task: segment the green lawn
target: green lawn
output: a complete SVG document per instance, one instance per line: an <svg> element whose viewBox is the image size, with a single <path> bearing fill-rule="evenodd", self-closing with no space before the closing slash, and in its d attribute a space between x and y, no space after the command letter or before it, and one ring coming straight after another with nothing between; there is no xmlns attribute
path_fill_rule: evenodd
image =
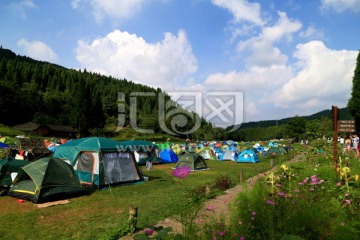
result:
<svg viewBox="0 0 360 240"><path fill-rule="evenodd" d="M273 164L277 165L287 160L291 155L285 155L277 157L262 157L260 162L256 164L248 163L238 163L230 161L207 161L210 170L193 172L184 179L178 179L171 175L173 164L166 164L154 165L153 169L149 171L142 167L144 175L149 177L149 182L108 188L100 191L96 191L89 195L71 199L69 204L53 206L46 208L39 208L30 202L18 203L17 199L6 196L0 197L0 238L9 239L95 239L108 237L128 219L128 210L130 206L138 206L138 228L150 226L160 220L178 213L188 201L190 191L208 184L214 185L216 179L221 176L228 176L235 184L239 182L239 175L242 171L245 179L253 176L270 168L270 158L273 159Z"/></svg>

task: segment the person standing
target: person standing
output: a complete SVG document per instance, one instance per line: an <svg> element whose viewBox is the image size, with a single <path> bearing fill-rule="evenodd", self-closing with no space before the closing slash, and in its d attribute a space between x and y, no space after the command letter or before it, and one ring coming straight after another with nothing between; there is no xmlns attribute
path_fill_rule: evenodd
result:
<svg viewBox="0 0 360 240"><path fill-rule="evenodd" d="M353 134L352 141L352 147L355 152L355 157L358 158L359 158L359 152L358 148L359 142L359 138L357 134L355 134L357 133Z"/></svg>
<svg viewBox="0 0 360 240"><path fill-rule="evenodd" d="M350 151L351 151L351 147L352 141L350 137L350 135L347 135L345 140L344 143L344 154L349 155Z"/></svg>

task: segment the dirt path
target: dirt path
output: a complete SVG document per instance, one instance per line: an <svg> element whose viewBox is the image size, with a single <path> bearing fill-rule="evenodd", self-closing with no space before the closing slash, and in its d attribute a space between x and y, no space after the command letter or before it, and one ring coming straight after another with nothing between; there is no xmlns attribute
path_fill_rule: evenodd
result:
<svg viewBox="0 0 360 240"><path fill-rule="evenodd" d="M214 217L218 219L223 216L229 220L230 214L230 206L234 199L238 194L238 193L242 191L246 188L250 188L254 186L255 182L260 178L265 176L264 172L246 180L246 184L240 184L232 188L225 191L225 193L213 199L206 201L203 208L199 213L195 221L200 223L206 221L209 217L214 218ZM159 222L154 226L158 227L162 227L164 228L171 227L173 233L182 233L182 224L178 221L177 221L175 217L170 217ZM305 155L299 154L294 159L287 161L287 163L296 162L300 160ZM132 239L131 237L126 239ZM276 167L272 168L275 169Z"/></svg>

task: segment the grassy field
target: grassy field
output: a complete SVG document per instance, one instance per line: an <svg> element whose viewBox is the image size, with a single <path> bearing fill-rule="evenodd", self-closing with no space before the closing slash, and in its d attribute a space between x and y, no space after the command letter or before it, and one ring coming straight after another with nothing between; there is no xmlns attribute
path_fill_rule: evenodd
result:
<svg viewBox="0 0 360 240"><path fill-rule="evenodd" d="M207 185L213 186L219 177L226 176L235 184L239 183L239 173L243 172L244 180L270 168L272 163L277 165L291 158L293 154L280 156L262 157L260 162L256 164L248 163L238 163L231 161L206 161L211 170L193 172L182 180L170 175L175 164L166 164L154 165L153 169L149 171L142 167L143 174L149 177L149 182L107 188L99 191L95 191L88 195L71 199L69 204L53 206L46 208L39 208L30 202L18 203L17 199L7 196L0 197L0 238L9 239L106 239L128 219L128 210L130 206L138 206L138 227L143 228L150 226L160 220L178 213L186 206L190 196L190 191ZM213 194L221 194L217 192Z"/></svg>

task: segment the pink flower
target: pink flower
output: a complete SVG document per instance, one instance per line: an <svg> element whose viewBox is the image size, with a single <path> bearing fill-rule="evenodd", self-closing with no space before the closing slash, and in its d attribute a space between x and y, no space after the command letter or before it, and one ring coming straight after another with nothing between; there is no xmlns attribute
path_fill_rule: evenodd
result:
<svg viewBox="0 0 360 240"><path fill-rule="evenodd" d="M278 187L283 186L279 183L277 183L276 186Z"/></svg>
<svg viewBox="0 0 360 240"><path fill-rule="evenodd" d="M188 166L184 166L186 165L182 166L178 168L176 168L173 172L172 170L172 175L179 178L184 178L188 175L190 174L191 170L192 169Z"/></svg>
<svg viewBox="0 0 360 240"><path fill-rule="evenodd" d="M271 205L275 205L275 202L271 201L273 200L269 200L268 199L267 204Z"/></svg>
<svg viewBox="0 0 360 240"><path fill-rule="evenodd" d="M212 211L214 207L210 205L208 206L207 207L206 209L209 211Z"/></svg>
<svg viewBox="0 0 360 240"><path fill-rule="evenodd" d="M284 197L286 194L283 192L278 192L277 195L280 196Z"/></svg>
<svg viewBox="0 0 360 240"><path fill-rule="evenodd" d="M250 213L254 216L256 215L256 212L254 212Z"/></svg>
<svg viewBox="0 0 360 240"><path fill-rule="evenodd" d="M145 234L148 235L152 235L154 232L155 231L151 229L147 229L146 231L145 229Z"/></svg>
<svg viewBox="0 0 360 240"><path fill-rule="evenodd" d="M239 240L245 240L245 237L240 237Z"/></svg>
<svg viewBox="0 0 360 240"><path fill-rule="evenodd" d="M219 237L220 236L224 236L226 234L223 232L218 232Z"/></svg>
<svg viewBox="0 0 360 240"><path fill-rule="evenodd" d="M351 200L347 199L345 199L345 205L349 205L351 202Z"/></svg>
<svg viewBox="0 0 360 240"><path fill-rule="evenodd" d="M337 182L336 185L337 186L342 186L342 183L341 182Z"/></svg>

